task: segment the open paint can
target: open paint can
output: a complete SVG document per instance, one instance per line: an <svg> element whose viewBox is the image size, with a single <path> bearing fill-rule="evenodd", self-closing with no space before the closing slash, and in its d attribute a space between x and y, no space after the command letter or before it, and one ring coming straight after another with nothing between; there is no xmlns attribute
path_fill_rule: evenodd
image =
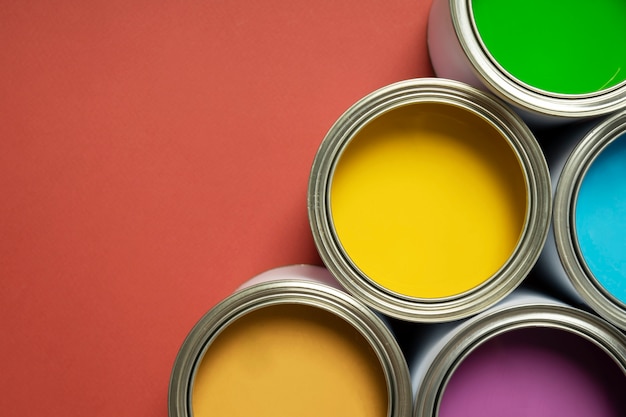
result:
<svg viewBox="0 0 626 417"><path fill-rule="evenodd" d="M316 246L326 266L348 292L374 309L398 319L422 322L439 322L459 319L476 313L496 303L520 284L534 264L543 246L548 229L551 206L551 188L547 166L540 147L524 122L504 104L491 96L460 82L431 78L405 80L382 88L358 101L337 120L322 142L313 163L308 192L309 218Z"/></svg>
<svg viewBox="0 0 626 417"><path fill-rule="evenodd" d="M416 396L414 417L485 417L520 416L551 417L565 415L572 417L622 417L626 406L623 388L626 384L626 337L612 325L592 314L569 306L539 293L518 290L501 303L466 321L438 329L428 339L428 330L420 333L419 349L408 355Z"/></svg>
<svg viewBox="0 0 626 417"><path fill-rule="evenodd" d="M605 115L626 106L626 56L623 45L626 34L626 3L622 0L508 0L433 0L428 27L428 44L431 61L436 74L442 77L456 79L492 92L515 107L527 121L537 125Z"/></svg>
<svg viewBox="0 0 626 417"><path fill-rule="evenodd" d="M545 143L562 142L564 147L547 146L546 153L553 175L557 180L554 201L553 228L537 268L543 280L571 299L582 301L603 317L626 331L626 114L625 110L602 120L584 124L569 129L543 133Z"/></svg>
<svg viewBox="0 0 626 417"><path fill-rule="evenodd" d="M214 307L200 319L187 336L174 363L169 388L169 417L195 417L247 415L262 416L357 416L408 417L412 412L412 394L407 364L401 351L386 324L367 307L336 287L334 280L325 268L305 265L297 265L272 270L260 275Z"/></svg>

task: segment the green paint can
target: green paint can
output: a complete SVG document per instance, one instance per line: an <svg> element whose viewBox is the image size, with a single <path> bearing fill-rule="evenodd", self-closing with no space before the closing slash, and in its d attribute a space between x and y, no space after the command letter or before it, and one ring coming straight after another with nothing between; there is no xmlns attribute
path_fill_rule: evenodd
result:
<svg viewBox="0 0 626 417"><path fill-rule="evenodd" d="M497 0L434 0L429 20L428 39L431 60L437 76L459 80L492 92L515 107L530 124L549 124L608 114L626 106L626 3L622 0L513 0L505 2Z"/></svg>

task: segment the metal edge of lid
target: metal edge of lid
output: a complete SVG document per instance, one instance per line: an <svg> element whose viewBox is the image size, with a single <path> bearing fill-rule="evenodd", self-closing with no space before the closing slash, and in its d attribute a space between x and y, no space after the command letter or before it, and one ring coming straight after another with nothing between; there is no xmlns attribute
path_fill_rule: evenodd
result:
<svg viewBox="0 0 626 417"><path fill-rule="evenodd" d="M524 110L537 114L568 119L585 118L600 116L614 112L626 106L626 81L610 88L593 93L585 94L560 94L537 89L517 79L504 70L491 55L483 44L473 22L471 7L471 0L448 0L450 4L451 19L460 45L472 66L473 71L489 90L506 101L510 102Z"/></svg>
<svg viewBox="0 0 626 417"><path fill-rule="evenodd" d="M442 395L451 376L463 360L482 343L507 331L532 327L541 327L567 331L582 337L604 351L621 369L626 375L626 335L606 321L590 313L562 304L548 303L517 305L495 310L468 320L448 341L444 347L431 362L415 397L414 417L436 417Z"/></svg>
<svg viewBox="0 0 626 417"><path fill-rule="evenodd" d="M172 368L168 394L168 409L170 417L192 417L190 398L196 368L213 340L230 324L239 318L260 308L283 304L296 304L320 308L342 319L357 330L369 344L377 356L386 379L389 417L409 417L412 412L412 393L408 366L403 354L392 333L382 319L364 305L344 292L321 283L299 280L278 280L254 285L238 291L221 301L206 313L193 327L180 347Z"/></svg>
<svg viewBox="0 0 626 417"><path fill-rule="evenodd" d="M460 82L438 78L417 78L398 82L384 87L371 93L355 103L335 122L320 145L312 166L308 192L308 208L310 224L316 246L325 265L350 294L376 310L398 319L420 322L441 322L464 318L487 308L506 296L522 282L538 258L547 236L552 208L552 197L549 171L543 154L533 134L517 114L495 97ZM447 104L467 109L491 124L508 140L518 157L526 178L528 195L527 219L524 231L511 258L494 276L478 287L456 296L433 299L414 298L390 292L375 284L350 261L336 238L330 215L329 192L333 169L343 149L360 128L375 117L399 107L423 102Z"/></svg>
<svg viewBox="0 0 626 417"><path fill-rule="evenodd" d="M626 110L609 117L600 122L584 136L571 153L564 166L556 187L554 202L553 223L556 246L561 262L570 281L583 300L598 314L621 329L626 330L626 310L623 304L614 299L595 279L582 260L575 234L575 207L577 194L586 171L597 155L618 136L626 132Z"/></svg>

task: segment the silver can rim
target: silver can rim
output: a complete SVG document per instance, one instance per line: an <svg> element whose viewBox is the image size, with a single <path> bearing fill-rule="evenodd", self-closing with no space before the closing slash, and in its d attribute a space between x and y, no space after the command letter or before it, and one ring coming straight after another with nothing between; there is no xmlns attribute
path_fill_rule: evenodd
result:
<svg viewBox="0 0 626 417"><path fill-rule="evenodd" d="M626 375L626 336L608 322L590 313L565 305L546 303L532 303L512 306L494 311L471 322L454 334L437 354L432 361L422 380L415 397L414 417L437 417L442 394L451 376L463 360L477 347L488 340L511 330L535 327L566 331L581 337L597 346L615 362Z"/></svg>
<svg viewBox="0 0 626 417"><path fill-rule="evenodd" d="M471 6L472 0L441 0L449 2L452 23L460 44L470 63L474 72L488 89L506 101L510 102L522 109L535 113L569 119L593 117L608 114L623 108L626 104L626 80L610 88L586 94L561 94L538 89L516 78L506 71L493 57L484 44L474 21Z"/></svg>
<svg viewBox="0 0 626 417"><path fill-rule="evenodd" d="M421 322L440 322L456 320L470 316L487 308L506 296L520 284L530 271L539 256L547 237L552 209L552 196L549 172L543 153L533 134L519 116L498 99L460 82L441 78L420 78L401 81L384 87L371 93L355 103L335 122L321 143L312 166L308 192L308 209L310 225L316 246L325 265L348 292L372 308L389 316L403 320ZM458 295L442 298L415 298L392 292L377 285L352 263L335 236L330 210L329 193L334 167L342 151L359 129L378 116L395 108L418 103L435 103L452 105L468 111L488 122L509 142L512 151L516 153L526 179L527 199L527 216L523 231L516 247L509 259L493 276L477 287Z"/></svg>
<svg viewBox="0 0 626 417"><path fill-rule="evenodd" d="M321 283L299 280L279 280L254 285L238 291L223 300L210 310L194 325L181 346L174 363L169 384L168 407L170 417L191 417L191 393L196 369L213 340L230 324L245 315L264 307L289 304L303 305L318 308L330 313L343 320L357 330L374 351L379 360L386 379L388 402L388 417L411 417L413 396L408 367L403 354L392 333L382 319L363 304L341 291Z"/></svg>
<svg viewBox="0 0 626 417"><path fill-rule="evenodd" d="M586 265L578 244L578 240L575 231L575 209L578 192L584 177L589 167L600 153L615 139L626 132L626 111L622 111L607 118L600 122L583 137L570 154L561 172L556 188L554 202L553 223L556 247L562 264L569 279L576 291L591 308L601 316L622 329L626 330L626 305L615 298L598 282Z"/></svg>

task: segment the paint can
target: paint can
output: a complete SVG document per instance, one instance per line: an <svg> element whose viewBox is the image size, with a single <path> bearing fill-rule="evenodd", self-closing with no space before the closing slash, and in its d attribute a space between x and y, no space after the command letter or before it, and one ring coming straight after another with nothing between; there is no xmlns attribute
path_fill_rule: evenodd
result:
<svg viewBox="0 0 626 417"><path fill-rule="evenodd" d="M423 78L403 81L381 88L358 101L337 120L321 143L312 166L308 194L309 219L315 243L325 265L350 294L379 312L397 319L422 322L444 322L470 316L496 303L520 284L534 264L543 246L548 228L551 208L551 192L548 169L542 152L532 133L521 119L499 100L462 83L446 79Z"/></svg>
<svg viewBox="0 0 626 417"><path fill-rule="evenodd" d="M626 60L621 41L626 38L626 3L620 0L599 0L595 2L563 0L548 1L538 0L517 0L504 2L497 0L434 0L429 17L428 32L428 44L431 61L436 74L441 77L455 79L492 92L513 106L527 121L535 126L568 122L576 119L603 116L626 106Z"/></svg>
<svg viewBox="0 0 626 417"><path fill-rule="evenodd" d="M599 121L593 121L562 130L554 130L538 133L542 141L546 143L546 154L555 184L553 227L537 266L537 275L551 289L569 301L583 303L604 318L622 329L626 330L626 253L625 249L626 221L626 111L622 111ZM563 146L555 146L557 141Z"/></svg>
<svg viewBox="0 0 626 417"><path fill-rule="evenodd" d="M524 289L519 289L500 303L474 317L460 323L431 325L429 329L417 332L419 349L407 354L416 395L414 417L446 417L458 415L487 417L506 415L529 415L544 417L555 415L613 417L623 415L626 400L623 396L622 388L626 382L626 336L615 327L593 314L570 306L551 297Z"/></svg>
<svg viewBox="0 0 626 417"><path fill-rule="evenodd" d="M307 265L294 265L271 270L252 279L205 314L190 331L179 351L172 369L169 391L169 417L230 415L283 416L354 415L408 417L412 411L412 394L407 364L391 332L383 320L364 305L341 290L325 268Z"/></svg>

